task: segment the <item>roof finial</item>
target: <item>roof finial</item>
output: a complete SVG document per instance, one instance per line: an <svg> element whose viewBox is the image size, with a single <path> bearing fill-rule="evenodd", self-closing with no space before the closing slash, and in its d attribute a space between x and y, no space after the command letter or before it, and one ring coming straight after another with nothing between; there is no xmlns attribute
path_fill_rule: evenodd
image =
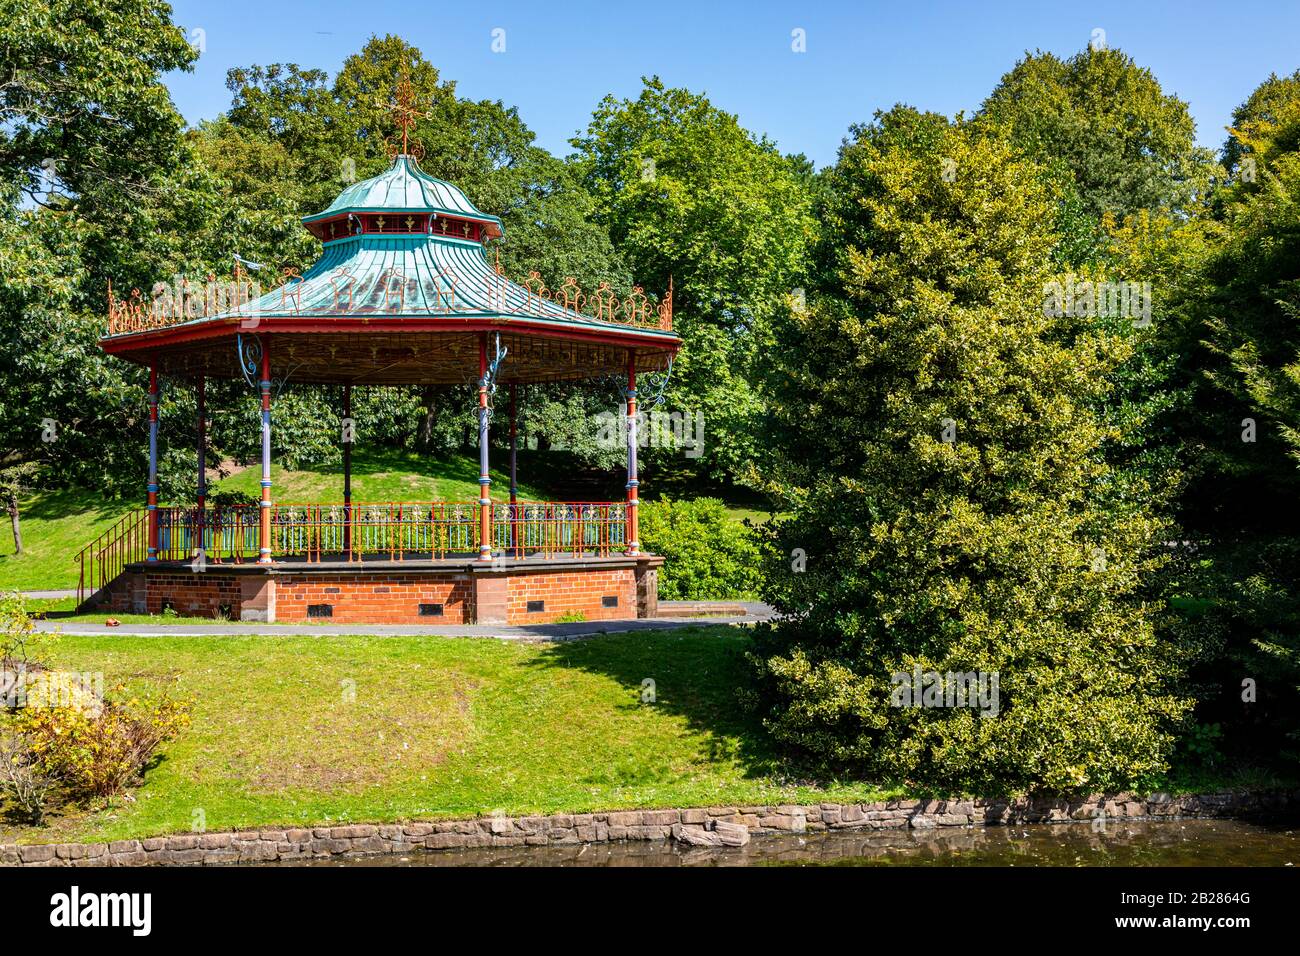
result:
<svg viewBox="0 0 1300 956"><path fill-rule="evenodd" d="M392 98L387 102L379 101L379 105L388 110L396 126L401 130L402 140L401 154L409 154L408 147L409 131L414 128L419 118L426 118L431 114L415 109L416 98L409 76L409 71L404 69L401 77L398 81Z"/></svg>

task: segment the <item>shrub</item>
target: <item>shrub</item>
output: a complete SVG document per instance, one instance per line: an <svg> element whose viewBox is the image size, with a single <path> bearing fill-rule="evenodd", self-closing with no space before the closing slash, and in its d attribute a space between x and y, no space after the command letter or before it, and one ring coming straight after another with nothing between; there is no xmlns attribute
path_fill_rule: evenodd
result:
<svg viewBox="0 0 1300 956"><path fill-rule="evenodd" d="M37 653L48 647L51 637L36 631L31 619L27 613L23 596L17 592L11 592L0 597L0 667L15 668L30 664Z"/></svg>
<svg viewBox="0 0 1300 956"><path fill-rule="evenodd" d="M189 724L190 705L163 693L151 700L133 699L124 705L105 700L99 710L76 706L28 707L14 719L18 730L28 743L33 766L66 787L70 797L110 797L119 794L144 771L159 746Z"/></svg>
<svg viewBox="0 0 1300 956"><path fill-rule="evenodd" d="M54 788L54 780L43 771L35 760L27 740L10 725L12 721L6 720L4 727L0 728L0 789L18 810L24 821L32 825L41 825Z"/></svg>
<svg viewBox="0 0 1300 956"><path fill-rule="evenodd" d="M665 557L665 562L659 573L658 596L666 600L696 600L750 598L755 596L760 585L759 550L750 528L731 519L721 501L712 497L683 501L665 498L640 505L640 537L643 550Z"/></svg>
<svg viewBox="0 0 1300 956"><path fill-rule="evenodd" d="M827 227L845 246L823 251L836 270L782 330L782 374L772 376L773 462L766 473L788 516L774 532L773 556L800 553L800 563L767 576L769 599L785 616L756 639L757 698L765 725L777 741L830 773L843 770L946 792L1107 791L1150 786L1167 770L1175 730L1189 709L1181 687L1184 648L1162 638L1152 588L1167 558L1169 530L1152 489L1135 489L1130 506L1116 508L1106 450L1114 435L1100 411L1113 393L1111 372L1131 355L1131 342L1100 329L1081 334L1041 303L1052 250L1055 193L1051 183L1004 145L901 107L858 133L827 178ZM932 690L955 686L949 674L997 679L996 706L979 708ZM956 185L941 175L948 159L961 171Z"/></svg>

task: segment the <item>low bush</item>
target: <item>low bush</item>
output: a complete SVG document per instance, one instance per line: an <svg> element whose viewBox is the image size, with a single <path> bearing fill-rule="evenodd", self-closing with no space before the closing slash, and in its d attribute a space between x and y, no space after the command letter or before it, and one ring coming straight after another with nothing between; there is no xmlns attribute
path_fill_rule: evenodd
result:
<svg viewBox="0 0 1300 956"><path fill-rule="evenodd" d="M50 669L34 658L35 651L45 649L49 637L35 631L19 594L0 599L0 699L4 712L0 717L0 788L12 812L28 823L39 824L54 802L118 797L145 771L160 747L190 723L190 704L162 690L116 702L102 694L102 675L76 674Z"/></svg>
<svg viewBox="0 0 1300 956"><path fill-rule="evenodd" d="M61 783L70 798L106 798L120 795L146 768L160 746L189 724L190 705L163 692L150 701L134 698L124 705L105 700L98 709L78 705L26 707L14 718L16 729L30 748L31 760L38 771Z"/></svg>
<svg viewBox="0 0 1300 956"><path fill-rule="evenodd" d="M12 727L12 721L7 718L0 718L4 722L0 729L0 791L6 795L22 821L32 825L41 825L55 788L55 781L42 770L35 759L27 740Z"/></svg>
<svg viewBox="0 0 1300 956"><path fill-rule="evenodd" d="M751 529L731 518L721 500L710 498L680 500L664 499L644 502L640 507L640 542L643 550L664 557L666 562L659 572L658 597L665 600L698 600L754 598L760 585L759 548Z"/></svg>

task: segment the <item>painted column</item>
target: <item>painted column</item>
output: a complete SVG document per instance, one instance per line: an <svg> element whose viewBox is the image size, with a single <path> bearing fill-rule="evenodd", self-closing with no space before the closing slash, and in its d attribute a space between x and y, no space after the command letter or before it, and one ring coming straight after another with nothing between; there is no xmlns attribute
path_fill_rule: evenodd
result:
<svg viewBox="0 0 1300 956"><path fill-rule="evenodd" d="M511 382L510 387L510 498L511 536L510 543L512 548L517 547L517 536L516 532L517 522L517 386L516 382Z"/></svg>
<svg viewBox="0 0 1300 956"><path fill-rule="evenodd" d="M351 422L351 385L343 385L343 416L344 420L343 441L343 500L345 508L343 539L343 547L346 554L351 555L352 541L352 521L351 462L354 431Z"/></svg>
<svg viewBox="0 0 1300 956"><path fill-rule="evenodd" d="M637 451L638 441L637 422L636 355L635 350L629 350L628 365L627 408L627 454L626 553L634 556L639 554L638 527L638 504Z"/></svg>
<svg viewBox="0 0 1300 956"><path fill-rule="evenodd" d="M269 337L263 336L262 344L260 388L262 408L262 433L261 437L262 451L261 501L260 506L259 550L258 564L272 564L271 531L271 390L269 353L270 349Z"/></svg>
<svg viewBox="0 0 1300 956"><path fill-rule="evenodd" d="M197 551L201 561L205 560L206 554L204 535L206 522L205 508L207 487L206 478L206 378L202 375L198 377L196 394L197 414L197 483L196 504L197 510L195 528L197 535Z"/></svg>
<svg viewBox="0 0 1300 956"><path fill-rule="evenodd" d="M147 562L157 562L159 554L158 473L159 384L156 364L151 364L149 376L148 406L149 422L149 468L147 488Z"/></svg>
<svg viewBox="0 0 1300 956"><path fill-rule="evenodd" d="M487 363L487 333L480 333L479 349L480 367L479 394L480 498L480 534L479 559L486 561L491 561L491 482L489 466L489 429Z"/></svg>

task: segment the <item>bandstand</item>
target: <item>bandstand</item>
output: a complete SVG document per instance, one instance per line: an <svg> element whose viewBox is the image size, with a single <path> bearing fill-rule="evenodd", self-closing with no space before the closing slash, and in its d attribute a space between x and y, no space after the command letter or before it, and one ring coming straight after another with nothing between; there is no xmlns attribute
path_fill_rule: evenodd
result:
<svg viewBox="0 0 1300 956"><path fill-rule="evenodd" d="M519 624L569 619L604 620L654 616L658 557L641 552L638 540L637 380L667 376L681 340L672 331L671 294L655 305L638 288L621 300L606 286L584 293L571 278L550 290L537 273L513 283L490 261L484 245L503 234L501 220L478 209L458 187L428 176L404 147L382 175L350 185L326 210L302 221L323 246L321 258L301 275L289 272L277 289L215 310L179 297L147 300L138 293L111 299L105 352L149 368L150 467L146 507L131 513L80 553L80 603L125 612L207 615L249 621L331 621L336 623ZM351 494L350 406L353 390L370 386L458 385L469 381L477 413L481 493L474 502L357 502ZM515 488L516 412L520 389L530 383L616 377L626 397L627 484L625 501L551 502L519 500ZM276 502L271 477L275 392L283 382L342 386L344 477L335 502ZM261 506L215 507L206 502L204 383L211 378L243 380L261 395ZM195 382L199 403L196 429L198 496L192 507L158 502L158 388L169 379ZM509 400L509 495L494 494L489 469L489 422L501 397Z"/></svg>

